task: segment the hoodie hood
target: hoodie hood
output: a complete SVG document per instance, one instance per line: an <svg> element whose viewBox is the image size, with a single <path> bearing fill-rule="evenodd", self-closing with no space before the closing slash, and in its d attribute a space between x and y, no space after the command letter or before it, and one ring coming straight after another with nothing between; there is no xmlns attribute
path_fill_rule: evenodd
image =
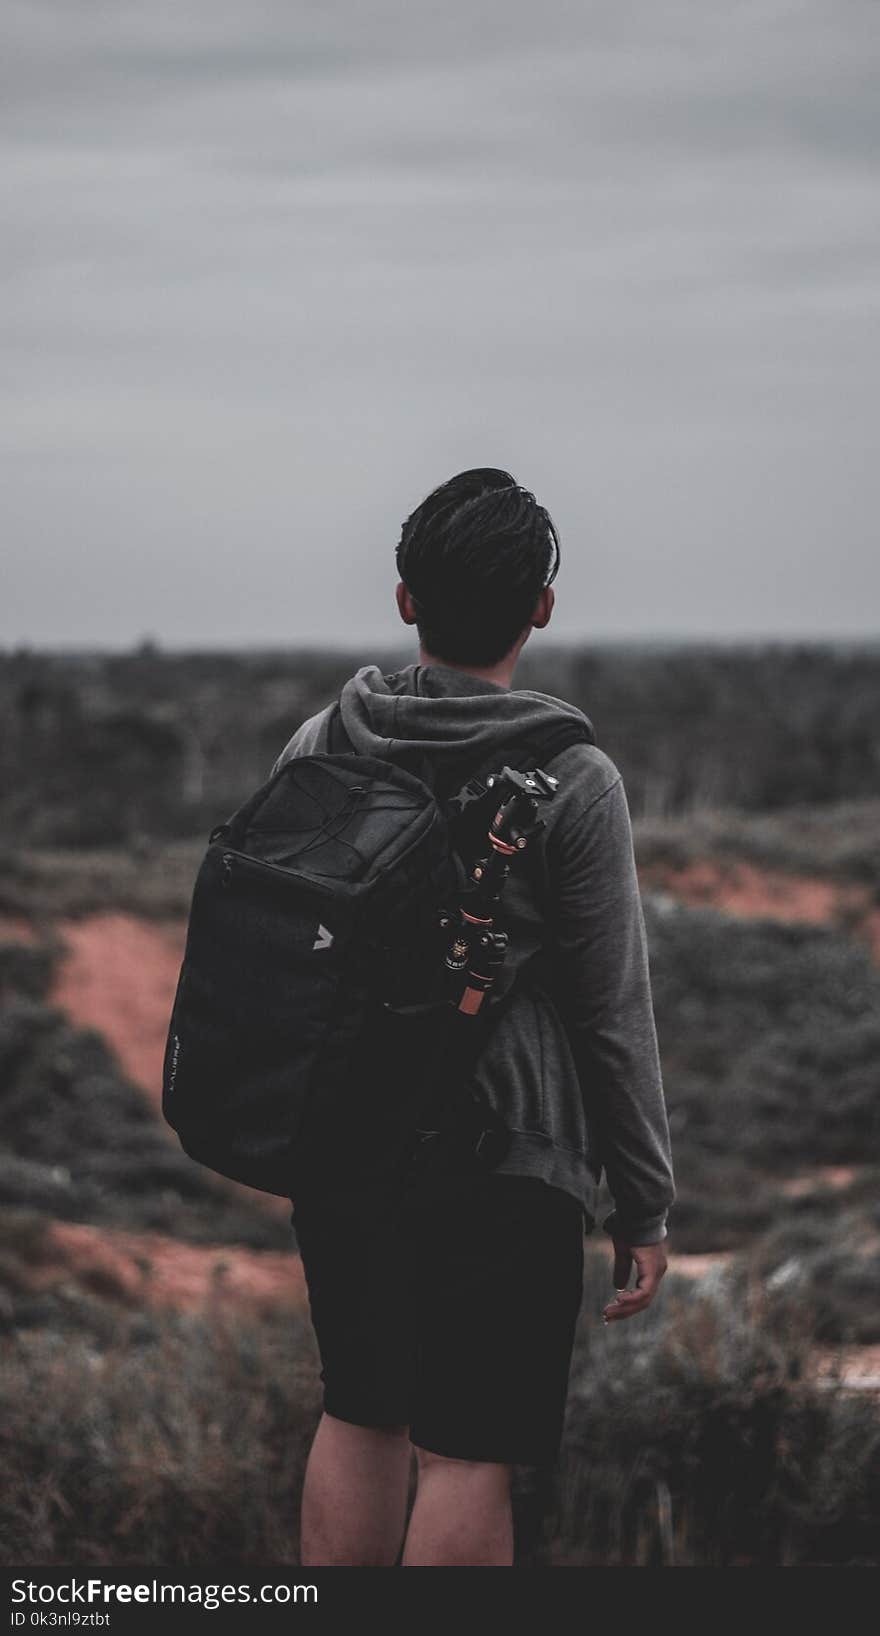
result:
<svg viewBox="0 0 880 1636"><path fill-rule="evenodd" d="M421 752L429 755L439 770L466 757L475 765L497 754L502 745L558 724L561 714L586 723L592 735L590 720L574 705L541 692L525 689L510 689L445 665L413 663L390 675L384 675L375 664L364 666L345 684L340 695L341 720L356 753L393 760Z"/></svg>

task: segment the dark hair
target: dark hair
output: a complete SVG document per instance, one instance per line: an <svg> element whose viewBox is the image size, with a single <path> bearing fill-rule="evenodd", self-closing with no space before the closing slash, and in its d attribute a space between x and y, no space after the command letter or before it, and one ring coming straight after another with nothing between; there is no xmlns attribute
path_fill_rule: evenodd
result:
<svg viewBox="0 0 880 1636"><path fill-rule="evenodd" d="M430 493L404 522L397 550L397 569L412 598L421 642L429 653L454 663L488 666L503 658L527 624L541 590L554 580L560 561L559 539L549 513L507 472L492 468L479 468L460 473Z"/></svg>

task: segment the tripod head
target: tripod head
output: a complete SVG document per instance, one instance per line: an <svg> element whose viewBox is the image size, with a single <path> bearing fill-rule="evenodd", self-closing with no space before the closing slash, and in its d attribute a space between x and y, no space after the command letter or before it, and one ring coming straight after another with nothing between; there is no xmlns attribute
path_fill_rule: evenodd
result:
<svg viewBox="0 0 880 1636"><path fill-rule="evenodd" d="M488 833L490 844L499 852L509 847L512 852L524 850L532 836L543 826L544 820L538 817L539 803L553 798L559 782L539 768L522 773L505 765L500 774L490 775L486 786L499 794L500 803Z"/></svg>

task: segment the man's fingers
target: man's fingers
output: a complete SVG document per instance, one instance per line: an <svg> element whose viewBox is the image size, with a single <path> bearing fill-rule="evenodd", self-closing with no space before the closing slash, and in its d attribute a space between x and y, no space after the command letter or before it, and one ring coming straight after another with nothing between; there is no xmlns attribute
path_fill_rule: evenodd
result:
<svg viewBox="0 0 880 1636"><path fill-rule="evenodd" d="M645 1309L650 1303L652 1296L640 1290L624 1291L605 1307L603 1316L606 1322L610 1322L628 1318Z"/></svg>
<svg viewBox="0 0 880 1636"><path fill-rule="evenodd" d="M631 1249L616 1242L614 1266L615 1299L604 1308L603 1316L606 1322L628 1318L643 1310L649 1305L666 1270L666 1259L665 1252L654 1247ZM635 1288L630 1290L626 1286L634 1259L638 1272Z"/></svg>

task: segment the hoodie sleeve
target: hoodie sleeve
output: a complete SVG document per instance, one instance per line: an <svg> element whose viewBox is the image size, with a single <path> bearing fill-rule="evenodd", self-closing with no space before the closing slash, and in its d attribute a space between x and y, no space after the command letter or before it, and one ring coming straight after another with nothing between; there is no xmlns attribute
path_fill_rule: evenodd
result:
<svg viewBox="0 0 880 1636"><path fill-rule="evenodd" d="M585 806L574 803L547 837L553 911L552 956L557 969L557 989L573 1050L588 1119L598 1138L599 1153L616 1208L601 1224L607 1233L632 1245L655 1243L665 1238L667 1212L675 1197L669 1133L652 1002L645 925L636 871L629 809L621 777L611 763L612 783Z"/></svg>

